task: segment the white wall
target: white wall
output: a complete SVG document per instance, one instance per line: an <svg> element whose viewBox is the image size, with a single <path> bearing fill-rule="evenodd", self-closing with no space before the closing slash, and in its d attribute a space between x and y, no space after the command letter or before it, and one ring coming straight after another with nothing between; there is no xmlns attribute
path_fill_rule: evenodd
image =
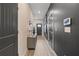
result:
<svg viewBox="0 0 79 59"><path fill-rule="evenodd" d="M30 6L29 8L28 4L23 3L19 3L18 6L18 53L21 57L22 56L26 55L27 49L27 41L28 29L29 25L28 27L28 18L30 17L31 11Z"/></svg>

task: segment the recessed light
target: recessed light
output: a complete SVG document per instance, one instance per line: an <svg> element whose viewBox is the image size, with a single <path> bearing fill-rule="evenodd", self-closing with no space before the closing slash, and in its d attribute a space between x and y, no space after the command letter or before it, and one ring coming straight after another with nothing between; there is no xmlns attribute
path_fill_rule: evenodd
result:
<svg viewBox="0 0 79 59"><path fill-rule="evenodd" d="M42 12L38 11L39 14Z"/></svg>

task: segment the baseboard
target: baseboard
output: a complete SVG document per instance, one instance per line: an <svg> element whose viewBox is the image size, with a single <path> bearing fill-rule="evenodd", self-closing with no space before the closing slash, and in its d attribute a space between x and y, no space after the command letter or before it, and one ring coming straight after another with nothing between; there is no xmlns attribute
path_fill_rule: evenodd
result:
<svg viewBox="0 0 79 59"><path fill-rule="evenodd" d="M35 50L35 48L28 48L28 50Z"/></svg>

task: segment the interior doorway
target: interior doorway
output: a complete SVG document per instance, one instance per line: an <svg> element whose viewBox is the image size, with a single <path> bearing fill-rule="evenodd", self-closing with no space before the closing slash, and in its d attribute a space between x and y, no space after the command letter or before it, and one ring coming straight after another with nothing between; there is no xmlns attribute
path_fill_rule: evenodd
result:
<svg viewBox="0 0 79 59"><path fill-rule="evenodd" d="M37 35L42 35L42 24L40 23L36 25L37 29Z"/></svg>

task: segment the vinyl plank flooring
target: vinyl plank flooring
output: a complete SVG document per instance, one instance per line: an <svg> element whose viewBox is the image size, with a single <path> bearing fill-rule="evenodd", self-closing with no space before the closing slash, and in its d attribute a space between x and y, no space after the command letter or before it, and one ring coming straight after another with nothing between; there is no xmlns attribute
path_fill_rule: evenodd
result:
<svg viewBox="0 0 79 59"><path fill-rule="evenodd" d="M56 52L55 54L54 50L51 49L46 39L44 38L46 37L41 36L37 36L37 38L36 49L34 50L28 50L28 51L27 55L30 56L56 56Z"/></svg>

